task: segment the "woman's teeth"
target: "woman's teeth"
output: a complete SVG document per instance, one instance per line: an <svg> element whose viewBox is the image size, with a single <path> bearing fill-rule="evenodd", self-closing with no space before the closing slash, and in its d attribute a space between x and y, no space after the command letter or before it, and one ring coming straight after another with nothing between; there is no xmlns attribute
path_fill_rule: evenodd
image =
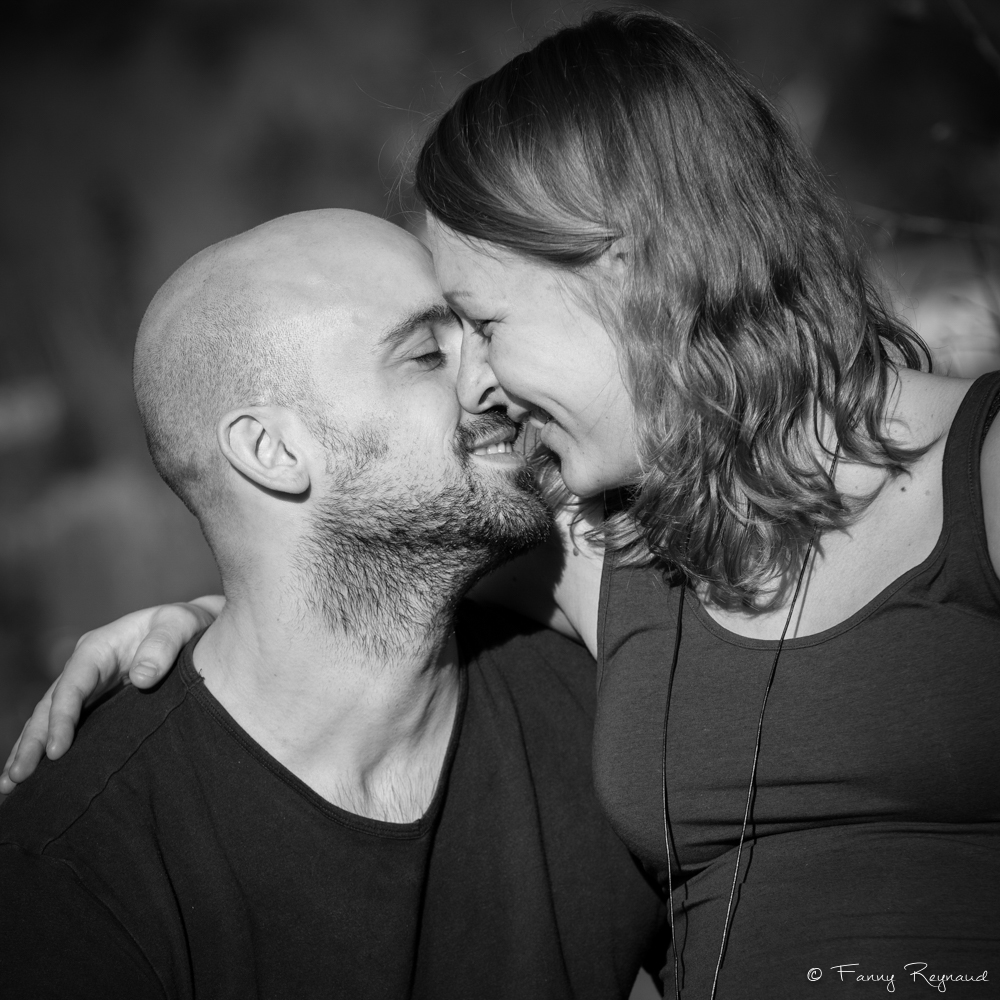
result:
<svg viewBox="0 0 1000 1000"><path fill-rule="evenodd" d="M480 455L507 454L513 452L513 446L511 442L506 441L487 445L474 449L473 454Z"/></svg>
<svg viewBox="0 0 1000 1000"><path fill-rule="evenodd" d="M550 413L539 407L532 409L529 418L529 423L537 429L542 427L553 419Z"/></svg>

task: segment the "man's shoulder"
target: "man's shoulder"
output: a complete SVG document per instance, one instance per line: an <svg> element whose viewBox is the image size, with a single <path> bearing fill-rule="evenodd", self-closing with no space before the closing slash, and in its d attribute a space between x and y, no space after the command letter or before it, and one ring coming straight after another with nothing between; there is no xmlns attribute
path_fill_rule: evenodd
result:
<svg viewBox="0 0 1000 1000"><path fill-rule="evenodd" d="M567 697L592 718L596 697L596 664L585 647L554 631L513 612L468 601L460 606L456 628L463 659L470 671L470 679L475 676L499 679L522 699L528 698L545 702L554 697Z"/></svg>
<svg viewBox="0 0 1000 1000"><path fill-rule="evenodd" d="M197 842L179 842L178 832L199 821L192 811L198 790L191 778L197 763L186 760L188 752L198 759L198 733L209 731L193 703L187 678L178 663L161 685L149 692L126 687L100 703L84 718L73 745L60 761L42 761L37 772L10 794L0 809L0 883L10 890L12 902L0 920L0 936L15 946L0 976L13 985L9 994L0 985L0 996L103 996L156 997L185 995L173 986L184 982L185 947L183 921L172 879L171 858L197 858Z"/></svg>
<svg viewBox="0 0 1000 1000"><path fill-rule="evenodd" d="M190 680L181 669L173 669L163 683L150 692L126 686L106 698L85 714L72 748L58 761L41 760L37 772L8 796L0 809L0 844L16 844L29 852L40 853L74 827L90 809L104 807L123 796L123 786L130 786L128 805L122 804L122 815L129 816L136 807L132 774L138 767L148 766L148 757L170 757L161 745L163 731L177 711L188 703ZM162 759L162 767L169 768L169 760Z"/></svg>

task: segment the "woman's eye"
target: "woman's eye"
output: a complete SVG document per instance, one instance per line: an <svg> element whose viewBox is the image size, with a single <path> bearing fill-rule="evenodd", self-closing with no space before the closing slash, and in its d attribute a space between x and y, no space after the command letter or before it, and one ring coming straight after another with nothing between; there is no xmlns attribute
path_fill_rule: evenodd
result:
<svg viewBox="0 0 1000 1000"><path fill-rule="evenodd" d="M469 320L475 333L487 340L489 340L491 335L491 330L492 320Z"/></svg>

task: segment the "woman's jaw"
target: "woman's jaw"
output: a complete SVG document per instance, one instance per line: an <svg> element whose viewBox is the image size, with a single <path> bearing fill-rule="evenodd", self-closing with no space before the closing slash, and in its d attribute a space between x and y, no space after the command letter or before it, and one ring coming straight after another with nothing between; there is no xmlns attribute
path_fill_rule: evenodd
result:
<svg viewBox="0 0 1000 1000"><path fill-rule="evenodd" d="M629 460L631 440L623 440L620 447L604 450L603 442L588 439L578 440L556 420L534 411L528 420L534 429L537 441L556 457L563 482L572 494L581 498L589 498L622 486L633 484L638 480L641 471L639 459Z"/></svg>

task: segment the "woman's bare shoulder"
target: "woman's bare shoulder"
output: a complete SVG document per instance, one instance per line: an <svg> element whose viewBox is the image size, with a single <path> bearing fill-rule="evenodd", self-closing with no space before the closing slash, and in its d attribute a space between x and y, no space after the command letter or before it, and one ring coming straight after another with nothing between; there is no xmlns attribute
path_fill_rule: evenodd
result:
<svg viewBox="0 0 1000 1000"><path fill-rule="evenodd" d="M956 378L903 369L894 373L895 384L890 383L890 398L888 407L889 431L898 442L910 447L933 447L937 444L943 445L955 416L973 380Z"/></svg>
<svg viewBox="0 0 1000 1000"><path fill-rule="evenodd" d="M944 453L950 428L972 381L903 369L891 373L884 428L893 442L905 448L924 450L907 468L905 484L909 492L890 491L883 499L887 504L893 497L897 503L906 500L906 520L919 516L921 512L908 509L921 497L925 498L923 513L929 522L941 521L941 486ZM857 492L866 492L874 487L879 474L874 469L861 467L855 470Z"/></svg>
<svg viewBox="0 0 1000 1000"><path fill-rule="evenodd" d="M921 462L934 464L939 468L948 430L973 380L945 377L916 372L900 372L897 414L912 432L914 444L932 444ZM995 420L988 432L981 451L980 478L988 548L994 569L1000 574L1000 420Z"/></svg>

